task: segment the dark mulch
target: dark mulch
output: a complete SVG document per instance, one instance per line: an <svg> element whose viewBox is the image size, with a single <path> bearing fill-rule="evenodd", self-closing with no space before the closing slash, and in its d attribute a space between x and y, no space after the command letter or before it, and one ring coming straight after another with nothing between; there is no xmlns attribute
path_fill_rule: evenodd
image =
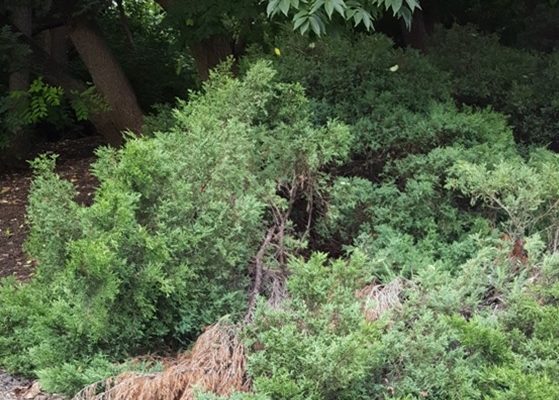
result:
<svg viewBox="0 0 559 400"><path fill-rule="evenodd" d="M25 220L25 212L27 204L27 198L32 177L31 170L27 169L0 172L0 277L15 275L18 279L27 280L32 274L36 263L23 252L23 246L28 230ZM87 138L68 140L48 144L40 149L39 153L50 152L59 154L57 162L57 171L63 178L71 181L75 185L77 192L77 201L87 205L91 202L97 182L88 170L94 158L94 149L103 143L99 137L88 137Z"/></svg>

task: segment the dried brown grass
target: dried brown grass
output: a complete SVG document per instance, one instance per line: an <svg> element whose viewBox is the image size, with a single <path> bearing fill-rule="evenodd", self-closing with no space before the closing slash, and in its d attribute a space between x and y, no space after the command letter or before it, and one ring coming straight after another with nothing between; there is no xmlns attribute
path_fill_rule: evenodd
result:
<svg viewBox="0 0 559 400"><path fill-rule="evenodd" d="M123 400L127 399L144 400L194 400L197 390L209 392L219 395L227 396L235 392L246 391L250 390L250 382L247 377L245 350L237 335L237 326L222 323L218 323L209 327L197 340L192 350L178 357L175 363L167 367L163 372L147 374L135 373L127 373L86 387L74 397L74 400Z"/></svg>
<svg viewBox="0 0 559 400"><path fill-rule="evenodd" d="M398 278L385 285L375 284L368 285L356 292L356 297L362 301L362 310L365 316L368 321L374 321L380 318L387 311L401 308L402 304L400 298L402 292L404 287L404 282Z"/></svg>

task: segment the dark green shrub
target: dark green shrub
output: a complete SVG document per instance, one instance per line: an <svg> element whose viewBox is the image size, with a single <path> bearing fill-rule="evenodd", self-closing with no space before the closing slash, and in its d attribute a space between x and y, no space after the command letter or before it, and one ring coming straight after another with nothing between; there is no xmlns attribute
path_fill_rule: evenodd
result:
<svg viewBox="0 0 559 400"><path fill-rule="evenodd" d="M275 63L281 79L292 82L300 82L306 89L307 94L314 100L320 118L336 117L353 124L362 118L372 115L391 115L396 106L415 112L428 111L431 102L444 101L449 100L450 88L446 77L417 52L410 50L395 49L391 40L382 34L357 36L353 38L331 37L315 41L291 35L277 40L282 53Z"/></svg>
<svg viewBox="0 0 559 400"><path fill-rule="evenodd" d="M486 220L484 215L469 207L468 201L457 191L448 190L445 186L450 177L449 170L458 160L469 160L473 163L483 162L491 164L500 162L501 158L518 157L510 131L501 115L489 111L479 112L459 112L452 108L435 111L430 117L425 116L415 125L410 125L410 131L415 131L418 138L425 137L430 134L432 138L421 147L421 140L417 141L419 153L388 160L380 177L381 181L375 184L361 178L337 178L328 191L325 211L316 228L326 241L335 238L348 245L357 238L355 244L382 261L377 272L384 275L387 271L410 273L436 261L443 261L449 269L454 269L469 258L476 247L470 234L490 233L490 221ZM446 142L450 145L430 150L431 146L442 146Z"/></svg>
<svg viewBox="0 0 559 400"><path fill-rule="evenodd" d="M352 37L334 36L314 41L295 35L286 35L277 40L282 55L275 58L274 63L282 80L289 82L300 82L311 100L315 116L320 123L330 118L336 118L351 125L354 137L351 162L341 170L345 173L370 177L375 177L386 160L402 156L409 151L418 152L426 147L433 148L437 141L446 141L448 137L440 137L427 126L430 122L424 123L424 115L433 115L433 124L449 109L443 106L433 107L438 102L448 103L451 99L450 83L445 74L430 64L425 57L412 50L396 49L390 39L383 35L377 34Z"/></svg>
<svg viewBox="0 0 559 400"><path fill-rule="evenodd" d="M556 54L546 55L511 48L501 45L496 35L483 35L471 26L457 26L449 30L439 29L431 39L429 58L437 67L450 73L451 77L453 95L458 102L482 107L489 106L509 116L510 122L514 129L517 139L530 144L547 145L556 138L559 128L557 124L559 109L558 105L559 79Z"/></svg>

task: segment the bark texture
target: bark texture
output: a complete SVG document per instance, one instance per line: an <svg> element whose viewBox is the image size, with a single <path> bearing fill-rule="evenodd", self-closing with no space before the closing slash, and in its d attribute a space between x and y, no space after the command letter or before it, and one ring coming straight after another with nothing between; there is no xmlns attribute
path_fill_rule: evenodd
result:
<svg viewBox="0 0 559 400"><path fill-rule="evenodd" d="M409 46L416 49L426 52L427 30L423 11L419 10L416 10L413 15L411 27L409 30L404 26L403 30L403 34L404 42Z"/></svg>
<svg viewBox="0 0 559 400"><path fill-rule="evenodd" d="M49 52L51 57L59 64L65 66L68 64L69 39L68 34L68 29L65 25L61 27L55 28L48 30L49 38Z"/></svg>
<svg viewBox="0 0 559 400"><path fill-rule="evenodd" d="M98 91L102 94L110 107L110 118L112 122L120 131L129 130L140 135L143 121L143 113L139 105L133 89L119 64L106 43L99 29L95 23L84 18L74 20L71 25L69 35L71 40L88 70ZM111 143L117 145L122 142L122 136L116 137L110 136Z"/></svg>
<svg viewBox="0 0 559 400"><path fill-rule="evenodd" d="M12 24L24 35L30 37L32 33L32 10L30 6L16 6L12 12ZM28 63L25 62L24 65L13 65L9 78L9 88L11 91L16 90L27 90L29 83L29 72Z"/></svg>
<svg viewBox="0 0 559 400"><path fill-rule="evenodd" d="M230 56L234 54L234 41L226 36L222 35L214 35L190 46L191 52L194 59L197 71L200 79L207 80L209 76L209 71Z"/></svg>

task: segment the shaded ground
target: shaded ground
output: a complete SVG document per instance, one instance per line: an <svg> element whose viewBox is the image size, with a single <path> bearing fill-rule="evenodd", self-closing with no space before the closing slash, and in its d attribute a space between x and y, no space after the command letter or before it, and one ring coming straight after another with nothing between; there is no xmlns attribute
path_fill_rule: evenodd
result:
<svg viewBox="0 0 559 400"><path fill-rule="evenodd" d="M38 382L19 377L15 377L0 370L0 400L64 400L61 396L43 393Z"/></svg>
<svg viewBox="0 0 559 400"><path fill-rule="evenodd" d="M0 172L0 277L14 275L19 279L28 279L32 274L34 267L34 261L29 259L25 254L22 247L28 231L25 221L25 212L27 204L27 198L32 176L30 168L25 170L9 171ZM46 145L41 149L40 153L49 152L59 154L57 165L57 172L64 178L74 183L78 192L77 200L84 204L90 204L97 181L89 172L90 163L94 160L93 150L103 142L97 137L88 137L83 139L73 140L67 140ZM0 391L0 400L2 400Z"/></svg>
<svg viewBox="0 0 559 400"><path fill-rule="evenodd" d="M18 396L15 394L22 388L27 386L31 383L24 379L15 377L7 374L0 370L0 400L15 400Z"/></svg>

